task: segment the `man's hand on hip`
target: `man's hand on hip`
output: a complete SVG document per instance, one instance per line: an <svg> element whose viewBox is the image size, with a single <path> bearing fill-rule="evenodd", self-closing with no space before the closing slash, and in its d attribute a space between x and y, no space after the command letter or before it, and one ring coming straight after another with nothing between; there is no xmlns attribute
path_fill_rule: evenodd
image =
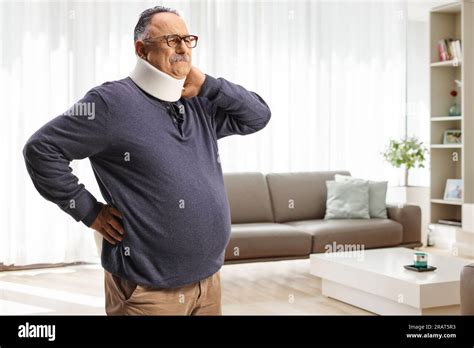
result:
<svg viewBox="0 0 474 348"><path fill-rule="evenodd" d="M109 205L104 205L95 220L90 227L98 232L110 243L114 245L122 240L124 234L124 230L120 221L116 218L122 219L123 215L119 211L113 207Z"/></svg>
<svg viewBox="0 0 474 348"><path fill-rule="evenodd" d="M182 93L182 97L186 98L190 98L194 97L198 95L204 82L206 77L204 73L194 66L192 66L190 71L187 76L184 85L184 89Z"/></svg>

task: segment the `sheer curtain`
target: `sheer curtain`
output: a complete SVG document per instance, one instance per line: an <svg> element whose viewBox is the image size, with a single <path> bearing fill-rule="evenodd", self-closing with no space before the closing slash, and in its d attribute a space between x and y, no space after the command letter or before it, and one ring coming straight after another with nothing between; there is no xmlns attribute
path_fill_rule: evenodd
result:
<svg viewBox="0 0 474 348"><path fill-rule="evenodd" d="M405 8L404 2L318 1L222 1L111 2L0 2L0 90L3 126L0 139L4 156L0 179L1 195L0 264L11 265L84 261L98 261L92 230L75 221L37 193L28 177L21 152L26 139L48 120L63 112L93 86L127 76L134 64L133 29L140 12L146 8L160 4L178 9L186 21L190 32L200 36L199 46L194 53L194 64L210 75L224 77L259 93L269 104L273 113L272 121L263 131L246 137L234 136L219 140L223 171L257 171L266 172L347 169L354 175L375 179L396 179L396 174L382 160L380 153L391 136L396 137L403 135L405 107ZM72 162L73 171L92 193L102 200L88 160Z"/></svg>

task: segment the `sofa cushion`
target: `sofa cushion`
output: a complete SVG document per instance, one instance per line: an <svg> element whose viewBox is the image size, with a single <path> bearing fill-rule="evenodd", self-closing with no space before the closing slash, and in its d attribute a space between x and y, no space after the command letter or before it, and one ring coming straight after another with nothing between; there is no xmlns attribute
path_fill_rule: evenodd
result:
<svg viewBox="0 0 474 348"><path fill-rule="evenodd" d="M386 181L377 182L375 181L367 180L336 174L335 179L336 182L353 181L359 181L368 182L369 186L369 213L371 218L387 218L387 211L386 202L387 188L388 182Z"/></svg>
<svg viewBox="0 0 474 348"><path fill-rule="evenodd" d="M349 171L324 171L322 172L305 172L283 173L271 173L266 175L269 190L272 203L275 222L280 222L304 220L315 219L323 219L325 214L327 194L326 180L334 180L335 174L350 175Z"/></svg>
<svg viewBox="0 0 474 348"><path fill-rule="evenodd" d="M366 219L362 220L344 219L338 220L312 220L289 222L285 224L292 226L313 236L312 245L312 253L319 253L326 252L328 247L334 246L333 243L340 244L354 244L362 248L366 249L399 245L402 241L403 236L402 225L390 219Z"/></svg>
<svg viewBox="0 0 474 348"><path fill-rule="evenodd" d="M325 219L369 219L369 185L367 181L348 181L344 182L328 181L326 183L328 192L327 196Z"/></svg>
<svg viewBox="0 0 474 348"><path fill-rule="evenodd" d="M262 173L252 172L247 173L224 173L224 181L230 207L232 223L272 222L273 222L273 217L270 198L266 180Z"/></svg>
<svg viewBox="0 0 474 348"><path fill-rule="evenodd" d="M297 256L309 255L311 250L312 236L308 234L288 225L271 223L250 223L233 225L229 243L226 249L225 258L227 260L262 258L274 257Z"/></svg>

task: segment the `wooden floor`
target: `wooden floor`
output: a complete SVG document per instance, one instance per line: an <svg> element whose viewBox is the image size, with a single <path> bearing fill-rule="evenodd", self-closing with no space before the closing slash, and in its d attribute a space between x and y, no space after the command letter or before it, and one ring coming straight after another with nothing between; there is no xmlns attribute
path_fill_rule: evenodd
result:
<svg viewBox="0 0 474 348"><path fill-rule="evenodd" d="M221 270L223 315L335 315L346 314L365 315L370 313L347 304L322 296L319 287L319 280L309 274L309 259L303 260L279 261L226 265ZM0 272L0 315L85 315L105 315L104 304L103 271L99 264L44 269L4 272Z"/></svg>
<svg viewBox="0 0 474 348"><path fill-rule="evenodd" d="M372 314L356 307L322 296L320 288L320 281L309 273L309 259L302 260L280 261L225 265L221 270L223 315L370 315ZM97 264L54 268L0 272L0 315L47 315L51 314L64 315L84 314L93 315L105 315L104 302L103 269ZM425 251L450 256L448 251L431 248L419 248Z"/></svg>
<svg viewBox="0 0 474 348"><path fill-rule="evenodd" d="M361 315L372 314L366 311L321 295L320 280L310 274L309 259L303 260L281 261L228 265L224 266L221 272L222 282L222 293L223 313L235 315L241 314L250 315L331 315L352 314Z"/></svg>

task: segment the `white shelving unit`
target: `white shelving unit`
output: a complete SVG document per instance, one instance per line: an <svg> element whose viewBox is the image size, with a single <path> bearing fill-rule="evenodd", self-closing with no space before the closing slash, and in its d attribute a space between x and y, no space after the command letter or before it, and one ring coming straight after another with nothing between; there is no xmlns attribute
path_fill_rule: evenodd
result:
<svg viewBox="0 0 474 348"><path fill-rule="evenodd" d="M462 120L462 116L440 116L436 117L432 117L431 120L433 122L450 121L458 121Z"/></svg>
<svg viewBox="0 0 474 348"><path fill-rule="evenodd" d="M438 219L454 219L461 220L463 227L447 227L455 230L456 234L472 232L463 230L464 224L472 226L474 218L470 212L474 211L474 78L474 0L465 0L433 8L430 13L430 80L431 140L430 153L431 175L430 202L430 221L433 228L445 229L446 225L439 226ZM441 39L461 40L462 56L461 60L440 61L437 44ZM452 201L443 199L447 179L463 179L463 192L461 201ZM462 133L462 144L443 144L444 131L449 129L460 129ZM452 104L454 98L450 96L450 90L458 90L457 101L461 108L461 116L447 116L449 108ZM454 80L462 80L462 87L458 89ZM459 249L467 246L458 244Z"/></svg>
<svg viewBox="0 0 474 348"><path fill-rule="evenodd" d="M450 61L446 61L431 63L431 67L456 67L461 65L462 61L454 60L448 60Z"/></svg>

